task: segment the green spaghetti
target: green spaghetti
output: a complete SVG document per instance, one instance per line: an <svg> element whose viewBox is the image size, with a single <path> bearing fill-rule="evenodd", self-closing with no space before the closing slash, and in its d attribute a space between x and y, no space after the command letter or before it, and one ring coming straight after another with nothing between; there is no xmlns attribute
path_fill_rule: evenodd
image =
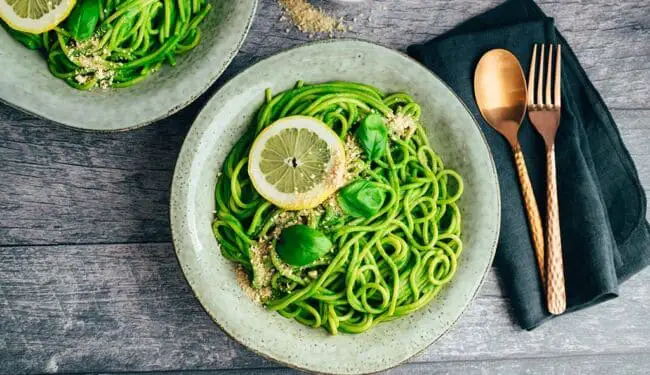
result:
<svg viewBox="0 0 650 375"><path fill-rule="evenodd" d="M267 89L266 102L259 110L248 131L235 145L226 159L216 186L216 210L213 228L223 256L237 264L238 274L244 282L242 286L268 309L314 328L322 327L331 333L361 333L381 322L393 320L424 308L454 276L463 246L461 239L461 214L457 203L463 192L463 181L458 173L446 167L431 147L424 128L419 122L420 107L407 93L386 94L373 87L359 83L337 82L309 85L299 82L294 88L273 96ZM279 119L297 115L308 116L320 120L335 132L346 145L346 184L316 208L294 211L283 210L262 197L256 190L247 171L251 146L260 133ZM382 134L388 134L386 150L381 149ZM360 148L367 152L354 154Z"/></svg>
<svg viewBox="0 0 650 375"><path fill-rule="evenodd" d="M14 30L0 21L10 35L30 49L39 50L44 54L51 73L75 88L85 91L94 87L109 88L127 87L144 80L164 64L176 66L176 57L194 48L202 40L199 26L211 9L206 0L79 0L66 20L52 30L41 34L32 34Z"/></svg>

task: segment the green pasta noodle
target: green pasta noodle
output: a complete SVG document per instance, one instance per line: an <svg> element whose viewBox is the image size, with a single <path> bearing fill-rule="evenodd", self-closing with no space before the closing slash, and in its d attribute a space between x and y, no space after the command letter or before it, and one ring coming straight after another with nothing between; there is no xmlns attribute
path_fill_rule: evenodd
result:
<svg viewBox="0 0 650 375"><path fill-rule="evenodd" d="M77 27L72 32L64 22L50 31L37 35L19 32L0 22L14 38L29 48L40 50L45 56L50 72L76 89L87 90L96 87L107 88L111 87L116 88L128 87L144 80L166 63L172 66L176 66L176 57L191 50L200 43L201 37L199 26L213 7L205 0L93 0L100 2L96 25L87 19L93 16L88 8L85 12L77 12L86 24L90 24L94 28L81 31ZM78 1L71 15L73 17L77 8L89 6L87 2ZM74 34L83 33L82 37Z"/></svg>
<svg viewBox="0 0 650 375"><path fill-rule="evenodd" d="M265 102L258 111L248 131L234 146L225 160L215 188L216 212L212 227L224 257L236 263L239 271L267 309L311 327L325 329L332 334L364 332L381 322L388 321L407 315L425 307L454 276L463 247L461 236L461 212L457 204L463 193L463 179L456 171L446 168L442 160L431 147L424 128L419 122L420 107L408 94L398 93L387 95L372 86L347 82L332 82L309 85L299 81L296 87L273 96L267 89ZM322 121L336 132L344 143L352 138L361 121L373 112L387 118L398 116L412 119L415 126L400 136L392 133L387 151L376 160L370 161L362 157L347 166L357 178L371 182L387 196L377 212L368 217L354 217L340 213L331 199L312 210L286 211L263 199L253 187L247 169L248 155L255 137L264 129L280 118L295 115L311 116ZM275 250L273 234L283 227L297 223L305 224L323 231L334 245L332 249L316 261L301 267L290 266L281 260ZM269 256L259 259L263 246Z"/></svg>

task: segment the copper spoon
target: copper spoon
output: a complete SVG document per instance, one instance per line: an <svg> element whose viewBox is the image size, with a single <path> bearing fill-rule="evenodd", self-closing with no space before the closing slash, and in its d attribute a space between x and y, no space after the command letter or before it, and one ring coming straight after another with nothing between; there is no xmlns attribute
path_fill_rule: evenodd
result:
<svg viewBox="0 0 650 375"><path fill-rule="evenodd" d="M541 218L528 173L522 151L518 139L518 131L526 112L527 102L527 93L526 82L522 68L517 58L507 50L501 49L494 49L487 52L480 60L476 68L474 78L474 88L477 104L482 115L490 126L506 138L513 150L519 179L528 219L536 258L543 287L545 290L546 280L544 254L544 239Z"/></svg>

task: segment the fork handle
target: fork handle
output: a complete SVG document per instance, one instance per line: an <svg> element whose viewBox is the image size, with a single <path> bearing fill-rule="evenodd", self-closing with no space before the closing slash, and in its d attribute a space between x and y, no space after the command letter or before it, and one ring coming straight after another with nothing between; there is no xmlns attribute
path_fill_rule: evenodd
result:
<svg viewBox="0 0 650 375"><path fill-rule="evenodd" d="M537 263L542 284L544 287L546 284L545 260L544 247L544 240L542 223L538 207L521 148L517 143L513 148L516 166L528 220Z"/></svg>
<svg viewBox="0 0 650 375"><path fill-rule="evenodd" d="M555 147L552 145L547 148L546 154L547 164L547 235L546 239L547 255L547 283L546 287L547 295L547 307L550 313L555 315L563 313L566 309L565 279L564 277L563 260L561 240L558 202L557 193L557 180L555 158Z"/></svg>

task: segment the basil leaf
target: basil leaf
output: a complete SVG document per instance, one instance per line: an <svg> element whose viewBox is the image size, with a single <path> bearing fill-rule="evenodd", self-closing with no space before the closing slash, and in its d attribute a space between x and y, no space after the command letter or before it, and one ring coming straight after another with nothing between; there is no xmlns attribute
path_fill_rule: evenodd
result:
<svg viewBox="0 0 650 375"><path fill-rule="evenodd" d="M0 24L4 28L11 37L22 44L26 47L30 49L35 50L39 49L43 47L42 39L41 35L24 32L16 30L12 28L0 20Z"/></svg>
<svg viewBox="0 0 650 375"><path fill-rule="evenodd" d="M374 215L380 210L384 203L386 196L386 192L371 182L366 180L358 180L340 189L337 195L337 200L343 211L348 215L355 217L363 217L368 218Z"/></svg>
<svg viewBox="0 0 650 375"><path fill-rule="evenodd" d="M362 121L356 133L356 139L370 161L376 160L382 157L385 153L388 146L388 132L383 117L377 114L371 114L362 120Z"/></svg>
<svg viewBox="0 0 650 375"><path fill-rule="evenodd" d="M321 232L308 226L302 224L298 224L283 229L276 243L276 251L280 258L288 264L295 266L303 266L313 262L319 258L332 247L331 241Z"/></svg>
<svg viewBox="0 0 650 375"><path fill-rule="evenodd" d="M66 29L72 36L75 40L80 41L86 40L92 36L96 28L100 18L101 6L101 0L83 0L75 6L66 21Z"/></svg>

